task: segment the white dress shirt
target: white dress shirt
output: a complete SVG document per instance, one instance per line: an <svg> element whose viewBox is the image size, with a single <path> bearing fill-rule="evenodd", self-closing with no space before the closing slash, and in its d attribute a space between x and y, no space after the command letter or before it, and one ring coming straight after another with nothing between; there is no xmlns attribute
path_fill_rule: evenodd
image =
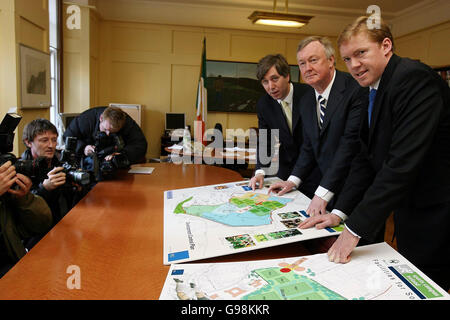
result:
<svg viewBox="0 0 450 320"><path fill-rule="evenodd" d="M294 84L290 83L288 95L283 99L277 99L277 101L280 105L281 110L282 108L281 103L282 101L286 102L291 110L291 114L293 110L293 92L294 90L293 85ZM264 169L259 169L255 171L255 176L259 174L265 175L265 173ZM284 110L283 113L284 115Z"/></svg>
<svg viewBox="0 0 450 320"><path fill-rule="evenodd" d="M320 95L324 98L326 99L327 103L328 103L329 96L334 82L335 80L336 72L335 70L332 79L325 90L321 93L320 93L315 90L316 101L316 105L317 119L319 125L320 113L320 105L318 101L318 96ZM334 194L334 193L319 185L315 192L315 196L316 195L324 200L328 202L333 198ZM301 182L302 182L300 178L293 175L291 175L288 179L288 181L290 181L294 183L297 189L300 186Z"/></svg>

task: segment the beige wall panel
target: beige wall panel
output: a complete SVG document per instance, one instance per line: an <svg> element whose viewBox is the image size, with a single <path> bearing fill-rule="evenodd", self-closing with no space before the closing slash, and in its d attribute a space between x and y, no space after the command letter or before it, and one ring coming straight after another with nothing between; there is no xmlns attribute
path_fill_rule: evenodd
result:
<svg viewBox="0 0 450 320"><path fill-rule="evenodd" d="M18 16L25 17L29 21L45 30L49 30L48 7L48 0L15 0L15 11Z"/></svg>
<svg viewBox="0 0 450 320"><path fill-rule="evenodd" d="M69 113L77 113L85 110L88 106L81 105L81 101L80 97L81 93L81 58L80 54L76 53L65 52L63 56L63 64L64 71L63 75L64 79L64 112Z"/></svg>
<svg viewBox="0 0 450 320"><path fill-rule="evenodd" d="M202 41L204 37L203 32L187 31L183 31L175 30L173 33L173 54L192 55L198 55L199 64L200 63L202 48Z"/></svg>
<svg viewBox="0 0 450 320"><path fill-rule="evenodd" d="M90 84L89 82L90 88L90 106L98 106L98 81L97 77L98 73L98 59L92 56L90 58L90 75L89 73L90 79Z"/></svg>
<svg viewBox="0 0 450 320"><path fill-rule="evenodd" d="M141 104L145 101L150 101L153 99L159 102L159 98L158 65L147 63L119 62L115 61L111 65L112 72L111 73L112 78L110 83L111 87L111 102L126 103L136 103Z"/></svg>
<svg viewBox="0 0 450 320"><path fill-rule="evenodd" d="M229 124L227 128L230 129L238 129L240 128L244 130L244 131L251 127L258 127L258 123L257 116L256 114L244 113L231 113L227 116L229 116Z"/></svg>
<svg viewBox="0 0 450 320"><path fill-rule="evenodd" d="M25 19L21 17L19 20L20 27L20 38L19 42L36 49L42 51L49 52L48 46L45 45L47 37L47 31Z"/></svg>
<svg viewBox="0 0 450 320"><path fill-rule="evenodd" d="M122 62L116 61L111 64L111 78L110 83L111 95L109 100L104 104L114 103L137 104L143 105L143 112L142 116L143 120L141 126L148 141L149 145L147 152L147 157L157 157L160 153L160 137L164 129L164 117L165 111L157 107L161 105L160 93L161 91L160 75L163 70L159 64L144 63Z"/></svg>
<svg viewBox="0 0 450 320"><path fill-rule="evenodd" d="M81 41L78 39L68 38L70 39L64 39L64 52L71 53L80 53Z"/></svg>
<svg viewBox="0 0 450 320"><path fill-rule="evenodd" d="M256 62L265 55L273 53L284 53L286 49L285 39L280 37L278 38L273 37L255 36L243 35L237 34L231 35L231 55L235 61L252 62Z"/></svg>
<svg viewBox="0 0 450 320"><path fill-rule="evenodd" d="M407 57L413 59L418 59L422 61L425 61L427 57L428 41L422 33L402 38L394 42L395 48L395 53L402 57Z"/></svg>
<svg viewBox="0 0 450 320"><path fill-rule="evenodd" d="M220 123L222 126L222 127L224 131L227 127L228 123L228 115L227 113L219 112L208 112L207 117L207 121L206 126L209 130L209 128L214 128L216 123Z"/></svg>
<svg viewBox="0 0 450 320"><path fill-rule="evenodd" d="M90 55L96 57L98 57L99 47L98 34L99 36L99 26L97 17L93 14L91 12L90 21L90 30L89 41Z"/></svg>
<svg viewBox="0 0 450 320"><path fill-rule="evenodd" d="M161 53L162 49L160 40L162 36L161 30L157 30L148 28L130 27L125 27L119 25L112 27L113 38L112 36L111 50L128 50L132 51L155 52Z"/></svg>
<svg viewBox="0 0 450 320"><path fill-rule="evenodd" d="M432 66L437 66L450 65L450 23L441 28L437 28L436 30L432 30L430 36L430 41L429 54L427 63Z"/></svg>
<svg viewBox="0 0 450 320"><path fill-rule="evenodd" d="M230 37L229 33L223 32L216 32L212 31L210 32L206 32L205 37L206 35L206 52L208 60L228 60L230 57Z"/></svg>
<svg viewBox="0 0 450 320"><path fill-rule="evenodd" d="M287 39L286 42L286 51L285 56L289 64L297 64L297 59L296 54L298 45L301 40L301 38L297 38L299 39Z"/></svg>
<svg viewBox="0 0 450 320"><path fill-rule="evenodd" d="M198 79L200 70L199 66L181 65L172 65L171 107L170 112L182 112L186 113L186 124L191 126L192 133L196 114L196 100Z"/></svg>

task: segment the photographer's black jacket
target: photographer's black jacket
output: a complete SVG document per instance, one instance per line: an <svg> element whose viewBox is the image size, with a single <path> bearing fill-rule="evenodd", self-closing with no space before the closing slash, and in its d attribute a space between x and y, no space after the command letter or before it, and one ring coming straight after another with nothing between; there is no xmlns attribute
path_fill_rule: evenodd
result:
<svg viewBox="0 0 450 320"><path fill-rule="evenodd" d="M87 145L94 145L96 135L99 130L100 116L107 107L97 107L86 110L72 121L66 130L63 136L64 140L68 137L72 136L78 138L76 152L80 157L84 157L84 150ZM117 134L123 138L125 146L121 153L125 153L131 164L137 163L145 161L145 156L147 149L147 141L140 127L132 118L127 115L126 121L122 129Z"/></svg>
<svg viewBox="0 0 450 320"><path fill-rule="evenodd" d="M50 208L52 213L54 225L65 216L69 210L73 207L74 195L70 190L68 190L62 186L51 191L46 190L43 185L43 181L47 178L45 177L31 177L32 183L31 192L36 195L41 196L46 202ZM58 159L60 155L58 151L53 158L50 165L48 169L42 168L38 169L41 171L49 171L56 167L62 166ZM33 158L31 151L28 147L21 156L21 160L32 160Z"/></svg>

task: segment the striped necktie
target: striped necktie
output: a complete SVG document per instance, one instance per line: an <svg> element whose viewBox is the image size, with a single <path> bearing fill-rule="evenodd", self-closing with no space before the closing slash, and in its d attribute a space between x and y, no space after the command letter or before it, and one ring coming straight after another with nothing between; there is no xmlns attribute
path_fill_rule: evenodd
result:
<svg viewBox="0 0 450 320"><path fill-rule="evenodd" d="M292 113L291 109L286 101L281 101L281 104L285 115L290 132L292 133Z"/></svg>
<svg viewBox="0 0 450 320"><path fill-rule="evenodd" d="M320 105L320 111L319 124L320 128L322 128L325 115L326 105L326 99L320 95L318 97L319 107Z"/></svg>

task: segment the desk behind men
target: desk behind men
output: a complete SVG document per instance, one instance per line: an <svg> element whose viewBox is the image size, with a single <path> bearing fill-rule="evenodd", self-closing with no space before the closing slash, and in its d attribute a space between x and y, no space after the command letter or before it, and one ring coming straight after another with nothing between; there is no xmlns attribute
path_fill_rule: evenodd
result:
<svg viewBox="0 0 450 320"><path fill-rule="evenodd" d="M204 165L180 165L165 163L145 164L156 169L149 175L128 174L121 171L116 180L100 182L12 269L0 281L0 299L158 299L170 266L163 266L163 191L168 190L243 180L238 173L227 169ZM281 247L270 248L206 260L200 262L218 262L276 258L311 254L300 244L292 244ZM75 274L71 266L79 267L81 289L69 289L70 277Z"/></svg>

